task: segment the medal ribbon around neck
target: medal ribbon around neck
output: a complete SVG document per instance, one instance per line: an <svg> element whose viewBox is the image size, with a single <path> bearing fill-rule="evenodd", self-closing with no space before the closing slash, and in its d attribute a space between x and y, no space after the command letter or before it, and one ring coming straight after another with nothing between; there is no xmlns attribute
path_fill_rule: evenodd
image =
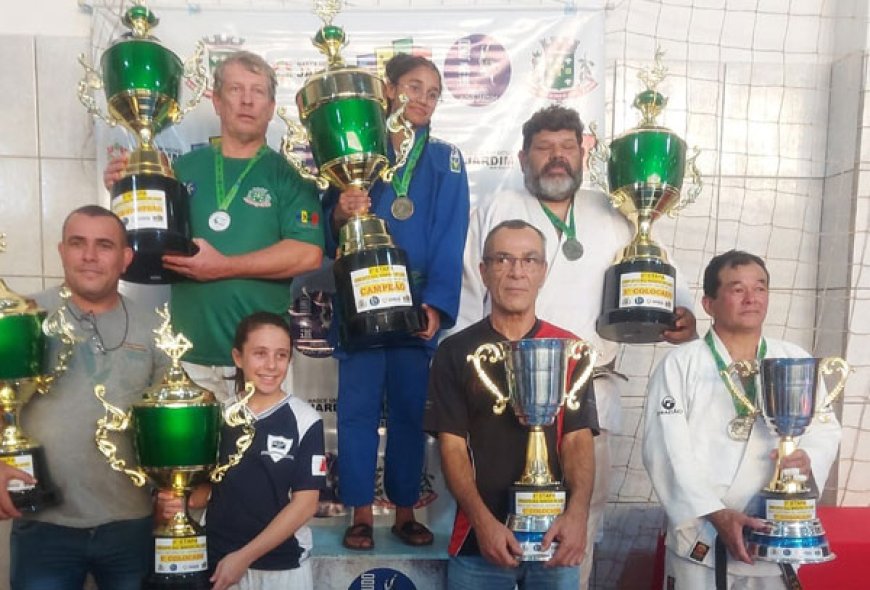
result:
<svg viewBox="0 0 870 590"><path fill-rule="evenodd" d="M583 251L582 246L576 237L576 230L574 212L574 205L573 199L569 207L567 224L561 219L548 207L543 202L538 201L543 211L557 231L561 231L565 236L566 240L562 247L563 252L569 260L576 260L581 257Z"/></svg>
<svg viewBox="0 0 870 590"><path fill-rule="evenodd" d="M744 403L740 402L738 396L732 392L728 382L724 376L722 371L727 371L728 367L717 350L711 328L705 335L704 340L711 352L718 370L720 377L731 395L733 404L738 416L742 418L749 415L750 410ZM757 390L754 376L747 384L745 382L746 396L751 403L754 404L757 396ZM766 355L767 349L766 341L762 336L757 353L757 358L760 362Z"/></svg>
<svg viewBox="0 0 870 590"><path fill-rule="evenodd" d="M415 168L425 145L428 139L428 130L425 130L420 138L414 145L408 157L407 161L400 174L394 174L391 184L396 194L396 201L409 198L408 193L409 186L411 182ZM405 217L395 216L399 219L406 219L413 214L413 205L410 206L410 213Z"/></svg>
<svg viewBox="0 0 870 590"><path fill-rule="evenodd" d="M215 189L217 206L219 211L226 211L237 195L241 185L244 180L254 167L259 160L264 156L268 149L265 144L261 145L254 156L250 159L247 165L238 177L228 192L226 191L224 175L224 160L220 142L216 142L214 146L215 180Z"/></svg>

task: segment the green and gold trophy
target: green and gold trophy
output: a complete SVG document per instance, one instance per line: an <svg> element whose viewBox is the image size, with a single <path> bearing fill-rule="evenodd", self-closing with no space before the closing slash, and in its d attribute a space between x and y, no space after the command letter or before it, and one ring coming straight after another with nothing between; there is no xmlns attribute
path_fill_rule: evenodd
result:
<svg viewBox="0 0 870 590"><path fill-rule="evenodd" d="M630 244L619 253L614 264L606 272L601 314L595 328L603 338L614 341L632 343L649 343L663 340L662 332L672 328L675 320L675 288L676 270L669 262L665 250L651 238L652 224L664 214L673 215L696 199L702 188L700 174L695 164L698 149L687 160L687 144L676 133L657 124L656 119L668 101L656 88L668 72L662 64L662 51L657 49L654 68L638 73L646 88L635 97L634 105L642 114L641 124L614 139L608 148L599 140L590 155L590 170L593 184L609 192L611 202L634 226L635 235ZM693 185L687 190L683 190L684 173L689 167ZM606 182L601 170L606 167Z"/></svg>
<svg viewBox="0 0 870 590"><path fill-rule="evenodd" d="M403 166L413 144L414 134L411 125L402 116L408 98L401 96L402 106L387 117L388 103L384 81L362 68L346 66L339 52L347 42L344 30L332 24L332 20L339 11L341 0L316 0L314 10L324 23L311 41L327 58L327 68L310 76L296 96L297 107L304 128L289 119L282 108L278 112L289 128L281 147L285 157L305 177L315 181L322 190L331 185L340 191L353 187L366 191L379 178L388 183L394 172ZM411 290L407 256L393 241L384 220L367 212L353 216L339 231L339 252L334 266L340 321L340 339L346 348L360 348L382 345L397 337L422 329L420 306ZM309 171L292 148L309 143L318 171L316 176ZM387 149L389 133L404 134L395 166L390 166ZM397 219L406 219L414 213L410 199L397 199L394 214Z"/></svg>
<svg viewBox="0 0 870 590"><path fill-rule="evenodd" d="M178 276L162 267L162 254L193 255L197 250L191 239L188 190L176 179L167 155L156 149L153 138L170 124L175 124L200 101L207 84L207 74L202 58L205 46L199 43L194 54L186 64L150 34L159 21L152 11L137 0L124 14L122 22L129 30L101 55L101 73L88 64L83 54L79 59L86 72L78 87L79 98L90 114L111 126L121 125L135 135L138 146L131 154L122 176L110 190L111 208L126 225L129 242L136 255L122 278L136 283L159 284L174 281ZM194 86L193 95L185 106L181 106L181 88L183 79L191 80ZM92 93L99 89L104 89L109 115L103 114Z"/></svg>
<svg viewBox="0 0 870 590"><path fill-rule="evenodd" d="M190 493L195 486L208 480L219 483L227 470L238 463L253 440L252 416L246 411L246 404L253 392L251 384L246 388L247 395L229 406L223 413L212 392L199 387L190 380L180 365L180 358L193 346L182 333L173 334L167 305L159 314L165 320L157 332L156 345L171 358L172 363L161 384L146 391L141 401L135 404L126 412L106 402L104 386L96 386L95 394L105 407L106 415L97 422L96 439L97 446L112 468L128 475L138 488L150 480L159 490L168 491L181 501L182 509L166 522L157 525L153 533L155 541L154 566L143 588L149 590L189 589L196 590L209 588L206 538L202 527L189 517L187 506ZM117 457L117 446L109 440L109 432L123 432L132 429L138 466L129 469L126 461ZM236 453L229 457L226 465L218 465L221 426L224 419L230 427L242 426L242 432L236 441Z"/></svg>
<svg viewBox="0 0 870 590"><path fill-rule="evenodd" d="M50 316L33 301L13 292L0 279L0 406L3 430L0 442L0 460L37 478L36 484L31 485L14 479L6 486L14 505L21 511L35 512L60 502L60 493L52 482L47 469L44 448L20 428L20 411L35 393L46 394L52 383L66 370L75 342L72 326L67 321L62 307ZM47 340L56 336L62 343L53 369L48 368L46 360ZM64 301L71 295L65 287L60 293Z"/></svg>
<svg viewBox="0 0 870 590"><path fill-rule="evenodd" d="M482 344L467 359L473 366L481 382L496 399L493 411L497 416L503 414L509 402L518 422L530 429L527 446L525 467L521 477L509 490L509 514L506 525L513 532L523 549L522 561L545 561L551 558L556 548L555 543L545 551L541 547L542 539L557 517L564 512L567 501L567 489L553 477L544 427L552 425L558 412L563 405L570 411L578 411L581 405L580 390L591 378L596 353L582 340L543 338ZM483 363L497 364L501 367L494 379L483 367ZM499 388L499 383L506 383L508 395Z"/></svg>

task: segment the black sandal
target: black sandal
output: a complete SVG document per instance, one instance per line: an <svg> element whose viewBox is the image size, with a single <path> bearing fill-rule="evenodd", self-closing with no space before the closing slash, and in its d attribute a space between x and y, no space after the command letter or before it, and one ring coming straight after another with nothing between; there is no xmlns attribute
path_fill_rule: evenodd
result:
<svg viewBox="0 0 870 590"><path fill-rule="evenodd" d="M391 532L395 535L405 544L411 546L427 546L433 543L434 537L431 531L425 525L413 520L409 520L399 527L395 525L391 528Z"/></svg>
<svg viewBox="0 0 870 590"><path fill-rule="evenodd" d="M364 523L358 523L347 528L343 536L342 545L348 549L358 551L368 551L374 549L373 528L371 525Z"/></svg>

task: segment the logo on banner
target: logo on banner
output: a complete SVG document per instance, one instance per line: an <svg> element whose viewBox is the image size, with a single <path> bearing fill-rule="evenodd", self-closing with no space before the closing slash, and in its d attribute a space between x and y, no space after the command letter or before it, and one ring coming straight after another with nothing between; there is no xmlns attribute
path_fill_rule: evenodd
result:
<svg viewBox="0 0 870 590"><path fill-rule="evenodd" d="M491 152L478 152L470 151L463 154L466 166L470 169L479 169L484 168L494 170L510 169L513 165L515 160L514 154L505 150L500 150Z"/></svg>
<svg viewBox="0 0 870 590"><path fill-rule="evenodd" d="M598 87L599 83L594 77L593 71L594 63L584 55L577 55L580 41L572 38L551 36L539 40L540 47L532 53L533 86L537 94L556 101L586 95Z"/></svg>
<svg viewBox="0 0 870 590"><path fill-rule="evenodd" d="M431 60L432 52L431 48L414 44L413 38L408 37L393 40L388 46L383 46L374 48L373 53L358 54L356 58L358 67L363 68L376 73L383 78L386 78L385 73L385 66L387 61L397 54L406 54L423 57Z"/></svg>
<svg viewBox="0 0 870 590"><path fill-rule="evenodd" d="M201 41L205 44L207 58L208 78L209 82L204 96L211 99L213 92L212 86L214 77L214 72L218 64L222 62L225 58L241 49L245 42L245 38L223 34L214 34L214 35L203 37ZM187 79L186 83L189 88L193 88L193 82Z"/></svg>
<svg viewBox="0 0 870 590"><path fill-rule="evenodd" d="M416 590L416 586L407 575L397 570L389 568L375 568L366 571L355 579L348 588L348 590Z"/></svg>
<svg viewBox="0 0 870 590"><path fill-rule="evenodd" d="M445 83L451 94L459 101L469 106L486 106L498 100L507 89L511 76L511 66L508 53L504 46L493 38L483 34L474 34L460 38L454 42L447 53L444 65L444 75Z"/></svg>

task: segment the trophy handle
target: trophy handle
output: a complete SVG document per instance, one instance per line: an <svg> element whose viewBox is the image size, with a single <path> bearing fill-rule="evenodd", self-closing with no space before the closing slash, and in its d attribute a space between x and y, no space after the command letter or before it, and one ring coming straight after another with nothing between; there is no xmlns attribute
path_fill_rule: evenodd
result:
<svg viewBox="0 0 870 590"><path fill-rule="evenodd" d="M106 391L104 385L96 385L93 392L105 408L105 416L97 421L97 429L95 433L95 441L99 450L108 461L112 469L122 472L130 477L135 486L140 487L144 486L147 481L147 476L141 468L131 469L126 468L126 461L116 457L117 449L115 444L108 440L108 432L124 432L130 427L131 415L124 412L106 401L105 396Z"/></svg>
<svg viewBox="0 0 870 590"><path fill-rule="evenodd" d="M703 187L703 183L700 172L697 166L696 161L701 152L699 148L695 146L691 157L686 160L686 164L691 174L691 179L692 185L685 191L681 191L680 199L668 212L669 217L675 217L677 212L681 210L695 201L699 195Z"/></svg>
<svg viewBox="0 0 870 590"><path fill-rule="evenodd" d="M829 375L837 371L840 375L839 380L834 388L826 397L823 402L822 407L822 411L831 411L830 406L843 391L845 386L845 383L851 370L849 365L844 359L837 357L827 357L822 359L819 368L822 375Z"/></svg>
<svg viewBox="0 0 870 590"><path fill-rule="evenodd" d="M303 126L289 118L286 107L278 107L277 113L279 117L285 124L287 128L281 140L281 153L291 165L302 177L315 183L319 190L326 190L329 185L328 181L323 177L312 173L298 155L293 152L293 148L298 145L304 145L308 144L308 134L306 130Z"/></svg>
<svg viewBox="0 0 870 590"><path fill-rule="evenodd" d="M193 95L187 102L182 109L178 110L173 117L173 122L178 123L191 111L200 103L208 84L208 74L203 59L205 48L204 42L200 41L196 44L194 52L186 61L184 65L184 72L183 77L194 84L193 91Z"/></svg>
<svg viewBox="0 0 870 590"><path fill-rule="evenodd" d="M210 473L210 480L214 483L220 483L228 470L238 464L244 454L253 442L254 434L253 419L246 406L249 400L255 392L255 388L252 382L247 382L245 386L246 395L229 406L224 414L224 419L230 427L242 426L243 432L236 440L236 453L229 456L226 464L216 466Z"/></svg>
<svg viewBox="0 0 870 590"><path fill-rule="evenodd" d="M486 372L481 365L481 361L486 361L490 363L495 363L504 359L504 351L498 344L487 343L479 346L473 354L467 356L467 361L472 363L477 374L483 384L496 398L496 402L493 407L493 412L497 415L501 415L505 410L508 400L501 392Z"/></svg>
<svg viewBox="0 0 870 590"><path fill-rule="evenodd" d="M392 166L387 166L383 167L379 175L384 182L391 182L394 173L405 164L413 146L415 134L412 124L403 116L409 99L403 92L398 97L401 104L394 112L389 115L386 121L386 126L389 133L402 133L403 137L397 155L396 163Z"/></svg>
<svg viewBox="0 0 870 590"><path fill-rule="evenodd" d="M72 324L68 320L64 311L65 304L55 311L43 321L42 330L47 337L57 337L61 343L61 348L58 354L54 368L49 375L37 377L37 391L41 394L48 393L53 383L67 370L69 360L73 353L74 347L77 341ZM60 296L64 303L71 297L71 291L65 286L60 289Z"/></svg>
<svg viewBox="0 0 870 590"><path fill-rule="evenodd" d="M590 132L595 141L595 145L589 153L588 164L590 174L590 178L592 185L608 194L607 172L607 163L610 157L610 149L599 137L597 133L597 125L594 121L589 124Z"/></svg>
<svg viewBox="0 0 870 590"><path fill-rule="evenodd" d="M575 378L570 390L565 393L564 401L568 409L574 411L580 407L580 400L577 395L578 391L586 384L592 375L597 354L595 350L582 340L574 340L571 344L567 352L568 357L572 360L579 361L586 358L587 362L582 372Z"/></svg>
<svg viewBox="0 0 870 590"><path fill-rule="evenodd" d="M91 115L107 124L111 127L115 127L119 123L112 117L106 116L100 109L93 94L94 90L103 89L103 81L101 75L88 62L84 53L81 53L77 59L84 70L84 74L78 84L78 97L80 101Z"/></svg>
<svg viewBox="0 0 870 590"><path fill-rule="evenodd" d="M741 387L737 385L733 378L735 375L742 378L751 377L759 372L758 360L745 360L735 362L725 369L721 370L720 374L725 382L728 389L732 396L740 401L747 409L751 414L758 414L758 409L748 398L743 391Z"/></svg>

